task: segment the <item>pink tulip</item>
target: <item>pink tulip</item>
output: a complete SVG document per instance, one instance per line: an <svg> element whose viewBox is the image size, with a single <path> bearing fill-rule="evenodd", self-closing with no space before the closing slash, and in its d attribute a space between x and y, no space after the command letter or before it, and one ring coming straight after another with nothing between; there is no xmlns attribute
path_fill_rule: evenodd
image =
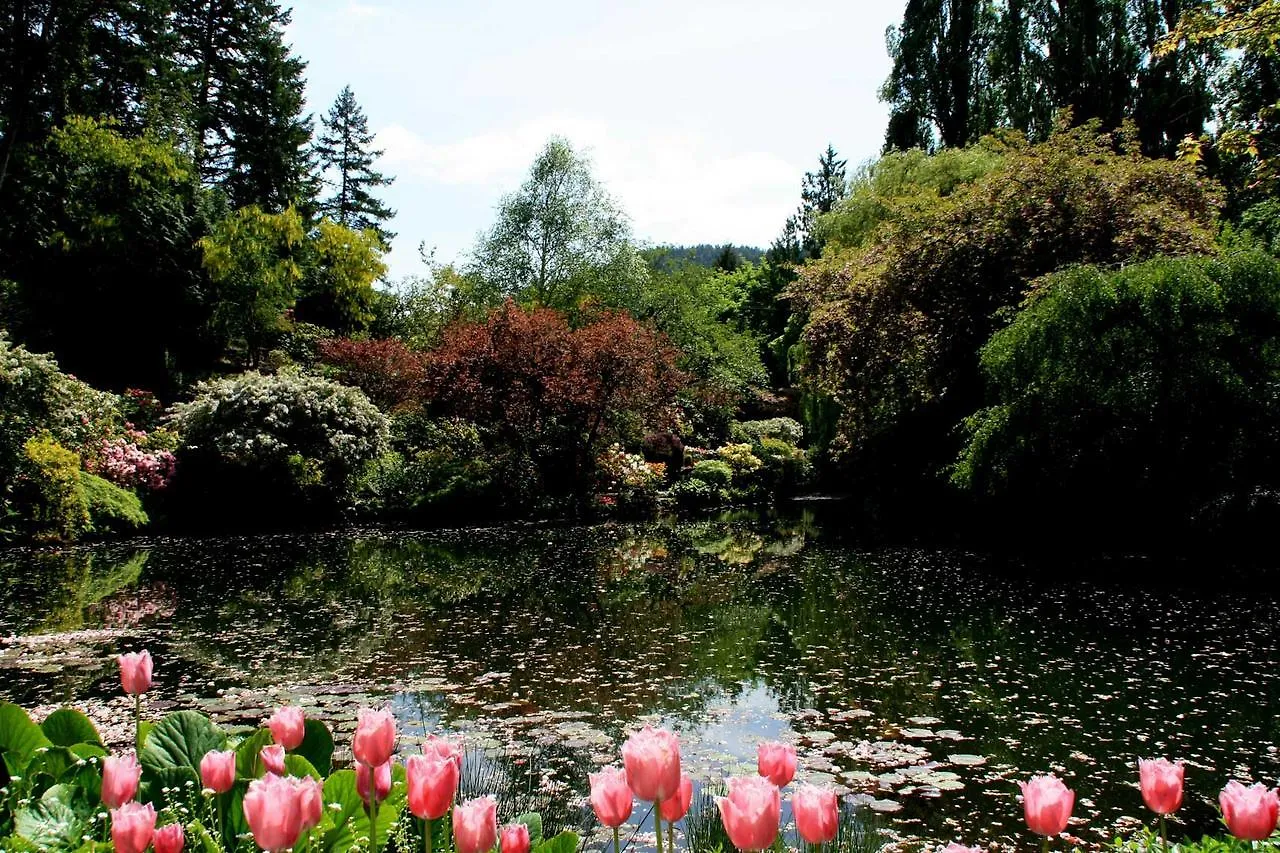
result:
<svg viewBox="0 0 1280 853"><path fill-rule="evenodd" d="M835 839L838 827L838 801L834 790L808 785L801 785L792 795L792 809L799 835L809 844L818 845L827 843Z"/></svg>
<svg viewBox="0 0 1280 853"><path fill-rule="evenodd" d="M394 750L395 742L395 720L390 711L364 708L359 710L357 728L353 740L353 751L358 761L370 767L377 767L388 762Z"/></svg>
<svg viewBox="0 0 1280 853"><path fill-rule="evenodd" d="M118 661L122 686L125 693L136 696L148 691L152 685L152 674L153 668L151 656L148 651L144 651L118 655Z"/></svg>
<svg viewBox="0 0 1280 853"><path fill-rule="evenodd" d="M408 789L408 803L410 811L419 819L432 820L441 818L446 814L454 799L459 782L459 768L451 758L443 757L437 752L427 755L410 755L405 764Z"/></svg>
<svg viewBox="0 0 1280 853"><path fill-rule="evenodd" d="M299 838L302 830L302 799L293 781L274 774L268 774L264 777L251 781L243 800L243 813L256 842L261 849L270 853L280 853L293 847Z"/></svg>
<svg viewBox="0 0 1280 853"><path fill-rule="evenodd" d="M680 749L677 737L669 731L647 726L627 739L621 749L627 781L636 797L645 801L659 803L678 791L680 783Z"/></svg>
<svg viewBox="0 0 1280 853"><path fill-rule="evenodd" d="M141 769L134 755L130 753L119 756L107 756L102 759L102 775L101 798L104 805L111 809L117 808L134 799L139 783Z"/></svg>
<svg viewBox="0 0 1280 853"><path fill-rule="evenodd" d="M682 819L688 811L691 803L692 793L692 780L686 775L682 775L677 792L661 802L659 809L662 820L674 822Z"/></svg>
<svg viewBox="0 0 1280 853"><path fill-rule="evenodd" d="M497 840L496 801L490 796L483 796L460 804L453 810L453 833L457 853L485 853L493 848Z"/></svg>
<svg viewBox="0 0 1280 853"><path fill-rule="evenodd" d="M633 808L633 797L624 772L616 767L603 767L599 773L589 774L590 790L590 802L596 815L603 825L612 828L617 828L631 816Z"/></svg>
<svg viewBox="0 0 1280 853"><path fill-rule="evenodd" d="M501 853L529 853L531 842L528 827L524 824L518 823L509 825L502 829L500 839L500 845Z"/></svg>
<svg viewBox="0 0 1280 853"><path fill-rule="evenodd" d="M1275 831L1280 808L1280 798L1275 791L1259 783L1247 787L1233 780L1220 792L1220 803L1229 831L1237 838L1248 841L1265 841Z"/></svg>
<svg viewBox="0 0 1280 853"><path fill-rule="evenodd" d="M166 825L156 830L153 839L154 853L182 853L185 842L183 827L177 823Z"/></svg>
<svg viewBox="0 0 1280 853"><path fill-rule="evenodd" d="M723 824L731 841L740 851L761 851L771 847L777 835L781 809L779 789L767 779L758 775L745 777L732 777L726 780L728 796L716 798Z"/></svg>
<svg viewBox="0 0 1280 853"><path fill-rule="evenodd" d="M285 752L284 747L278 744L261 747L260 754L261 760L267 772L283 777L287 772L285 764Z"/></svg>
<svg viewBox="0 0 1280 853"><path fill-rule="evenodd" d="M308 775L295 782L295 795L298 799L300 815L300 831L305 832L315 827L320 823L323 813L323 790L320 782Z"/></svg>
<svg viewBox="0 0 1280 853"><path fill-rule="evenodd" d="M1160 815L1168 815L1177 811L1181 804L1183 795L1184 767L1181 762L1174 763L1162 758L1154 760L1139 760L1141 794L1148 808Z"/></svg>
<svg viewBox="0 0 1280 853"><path fill-rule="evenodd" d="M303 710L297 706L284 706L277 709L267 722L268 727L276 744L281 745L285 750L290 751L297 749L305 738L305 718Z"/></svg>
<svg viewBox="0 0 1280 853"><path fill-rule="evenodd" d="M390 791L392 783L392 771L391 765L389 761L373 769L363 764L356 764L357 791L366 805L370 805L370 796L371 776L376 788L376 794L378 802L384 802Z"/></svg>
<svg viewBox="0 0 1280 853"><path fill-rule="evenodd" d="M463 750L457 743L452 740L432 734L426 737L422 745L422 752L425 756L434 754L453 761L461 774L463 759Z"/></svg>
<svg viewBox="0 0 1280 853"><path fill-rule="evenodd" d="M780 788L791 782L795 775L797 766L796 751L794 745L778 742L763 742L758 745L758 772L760 776L767 778L776 786Z"/></svg>
<svg viewBox="0 0 1280 853"><path fill-rule="evenodd" d="M111 835L116 853L143 853L150 845L155 833L156 813L152 805L129 802L111 811Z"/></svg>
<svg viewBox="0 0 1280 853"><path fill-rule="evenodd" d="M211 750L205 754L201 761L200 768L203 788L218 794L227 793L233 786L235 781L236 767L236 757L234 751L217 751Z"/></svg>
<svg viewBox="0 0 1280 853"><path fill-rule="evenodd" d="M1069 789L1055 776L1050 774L1034 777L1027 782L1019 783L1023 794L1026 823L1033 832L1048 837L1058 835L1066 828L1074 803L1074 792Z"/></svg>

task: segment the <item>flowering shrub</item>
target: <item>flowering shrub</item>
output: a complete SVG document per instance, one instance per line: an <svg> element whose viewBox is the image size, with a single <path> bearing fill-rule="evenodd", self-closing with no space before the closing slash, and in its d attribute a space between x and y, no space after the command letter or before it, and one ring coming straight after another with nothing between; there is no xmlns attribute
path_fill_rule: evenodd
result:
<svg viewBox="0 0 1280 853"><path fill-rule="evenodd" d="M770 418L770 419L736 422L731 425L730 433L733 440L741 443L758 444L765 438L779 439L794 445L800 445L804 438L804 427L796 420L784 417Z"/></svg>
<svg viewBox="0 0 1280 853"><path fill-rule="evenodd" d="M665 465L660 462L647 462L642 455L627 453L619 444L614 444L597 459L597 464L600 475L606 487L613 489L654 489L664 480L666 471Z"/></svg>
<svg viewBox="0 0 1280 853"><path fill-rule="evenodd" d="M742 478L759 470L763 464L759 458L753 454L751 444L727 444L717 449L717 457L731 468L735 478Z"/></svg>
<svg viewBox="0 0 1280 853"><path fill-rule="evenodd" d="M146 433L127 428L124 438L104 439L96 455L85 462L87 470L121 486L152 491L164 489L175 471L175 455L167 450L148 451L143 447L148 437Z"/></svg>
<svg viewBox="0 0 1280 853"><path fill-rule="evenodd" d="M362 392L322 378L302 375L248 373L197 385L195 399L175 407L173 422L183 437L178 477L190 490L217 497L226 510L227 490L250 489L249 497L265 503L275 502L282 492L332 502L345 501L349 481L365 462L387 450L388 430L387 420Z"/></svg>

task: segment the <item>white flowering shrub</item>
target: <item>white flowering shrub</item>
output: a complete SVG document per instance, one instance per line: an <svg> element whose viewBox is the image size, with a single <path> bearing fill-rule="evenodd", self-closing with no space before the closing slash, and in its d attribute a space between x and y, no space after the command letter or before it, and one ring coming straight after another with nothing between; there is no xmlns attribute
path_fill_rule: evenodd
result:
<svg viewBox="0 0 1280 853"><path fill-rule="evenodd" d="M183 439L179 457L195 459L201 475L217 475L208 467L237 469L240 474L260 475L264 488L280 476L304 491L319 488L344 493L351 477L367 461L375 458L387 450L388 426L386 418L361 391L318 377L303 375L248 373L198 384L193 400L175 407L171 420Z"/></svg>

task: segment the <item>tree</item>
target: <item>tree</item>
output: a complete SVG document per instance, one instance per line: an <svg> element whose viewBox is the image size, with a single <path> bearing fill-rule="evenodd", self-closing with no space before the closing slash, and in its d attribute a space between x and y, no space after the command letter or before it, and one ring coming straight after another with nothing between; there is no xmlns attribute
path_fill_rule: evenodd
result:
<svg viewBox="0 0 1280 853"><path fill-rule="evenodd" d="M1084 267L1055 274L1043 283L1009 326L995 333L981 351L981 366L992 391L993 404L972 415L965 423L966 444L953 471L953 482L1000 509L1005 519L1053 518L1087 528L1110 524L1132 535L1147 523L1164 533L1182 528L1210 505L1280 487L1280 316L1280 268L1273 257L1254 251L1211 258L1159 259L1114 270Z"/></svg>
<svg viewBox="0 0 1280 853"><path fill-rule="evenodd" d="M302 278L299 284L296 316L298 320L318 325L343 335L362 333L373 320L375 293L373 284L385 274L386 266L381 259L385 246L373 231L355 231L325 217L307 236L301 260Z"/></svg>
<svg viewBox="0 0 1280 853"><path fill-rule="evenodd" d="M493 432L499 442L533 461L547 490L554 494L574 493L587 488L597 455L612 442L638 440L646 428L669 426L683 378L675 365L677 355L663 337L624 313L604 312L575 330L561 313L543 307L524 310L509 299L483 323L463 323L446 330L442 343L427 356L426 403L431 414L466 418Z"/></svg>
<svg viewBox="0 0 1280 853"><path fill-rule="evenodd" d="M997 18L992 0L908 0L901 26L889 31L886 42L894 65L880 97L892 106L885 146L886 151L915 148L958 147L972 143L997 125L997 109L990 97L987 56L995 35Z"/></svg>
<svg viewBox="0 0 1280 853"><path fill-rule="evenodd" d="M321 119L324 130L316 146L321 171L331 176L332 194L320 203L320 212L342 225L358 231L368 229L375 230L383 244L388 246L395 235L383 226L394 216L394 211L372 195L371 190L392 184L393 180L374 170L374 163L384 152L372 148L375 136L369 131L367 119L349 86L345 86L325 117Z"/></svg>
<svg viewBox="0 0 1280 853"><path fill-rule="evenodd" d="M565 139L552 138L537 157L522 188L502 200L494 227L482 237L475 253L475 271L500 293L532 305L569 310L578 308L584 298L604 291L617 292L634 289L646 270L630 243L630 229L623 214L590 172L589 162L575 151Z"/></svg>
<svg viewBox="0 0 1280 853"><path fill-rule="evenodd" d="M806 172L803 178L801 194L802 201L799 213L803 237L803 250L806 257L819 257L824 241L819 230L819 219L832 211L847 194L846 160L839 159L833 147L829 145L820 156L818 171Z"/></svg>
<svg viewBox="0 0 1280 853"><path fill-rule="evenodd" d="M915 198L883 199L887 213L849 248L834 241L820 261L806 265L789 292L810 314L802 339L808 353L806 386L834 400L841 410L835 452L846 460L873 457L883 441L906 440L913 461L901 463L936 471L954 425L981 403L977 353L1005 313L1022 300L1037 278L1069 264L1131 262L1159 255L1208 252L1214 244L1218 193L1190 164L1144 158L1131 133L1102 134L1095 123L1059 133L1043 144L1007 143L994 167L943 196L928 187Z"/></svg>

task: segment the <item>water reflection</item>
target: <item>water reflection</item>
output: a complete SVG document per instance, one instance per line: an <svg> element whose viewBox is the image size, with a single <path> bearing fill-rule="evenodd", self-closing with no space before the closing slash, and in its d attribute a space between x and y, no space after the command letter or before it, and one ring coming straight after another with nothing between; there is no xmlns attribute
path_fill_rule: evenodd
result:
<svg viewBox="0 0 1280 853"><path fill-rule="evenodd" d="M757 739L787 736L799 743L805 776L832 783L885 812L900 831L940 839L1009 840L1021 837L1014 779L1052 768L1078 790L1079 835L1100 842L1127 816L1143 816L1132 763L1140 756L1167 755L1189 761L1187 832L1213 828L1212 798L1228 776L1275 783L1280 764L1274 703L1280 696L1276 600L1224 590L1162 590L1080 579L1032 581L1035 565L999 566L976 556L927 550L858 550L810 513L771 518L739 513L703 522L430 532L350 531L320 535L153 541L140 548L0 554L0 631L14 635L0 650L0 694L27 704L108 696L115 690L110 654L146 643L163 663L157 671L164 699L200 705L229 723L254 722L286 693L345 730L358 704L390 699L411 737L442 727L465 730L472 743L536 752L552 783L582 791L585 768L614 757L621 734L639 721L661 721L683 731L689 764L709 782L750 767Z"/></svg>

